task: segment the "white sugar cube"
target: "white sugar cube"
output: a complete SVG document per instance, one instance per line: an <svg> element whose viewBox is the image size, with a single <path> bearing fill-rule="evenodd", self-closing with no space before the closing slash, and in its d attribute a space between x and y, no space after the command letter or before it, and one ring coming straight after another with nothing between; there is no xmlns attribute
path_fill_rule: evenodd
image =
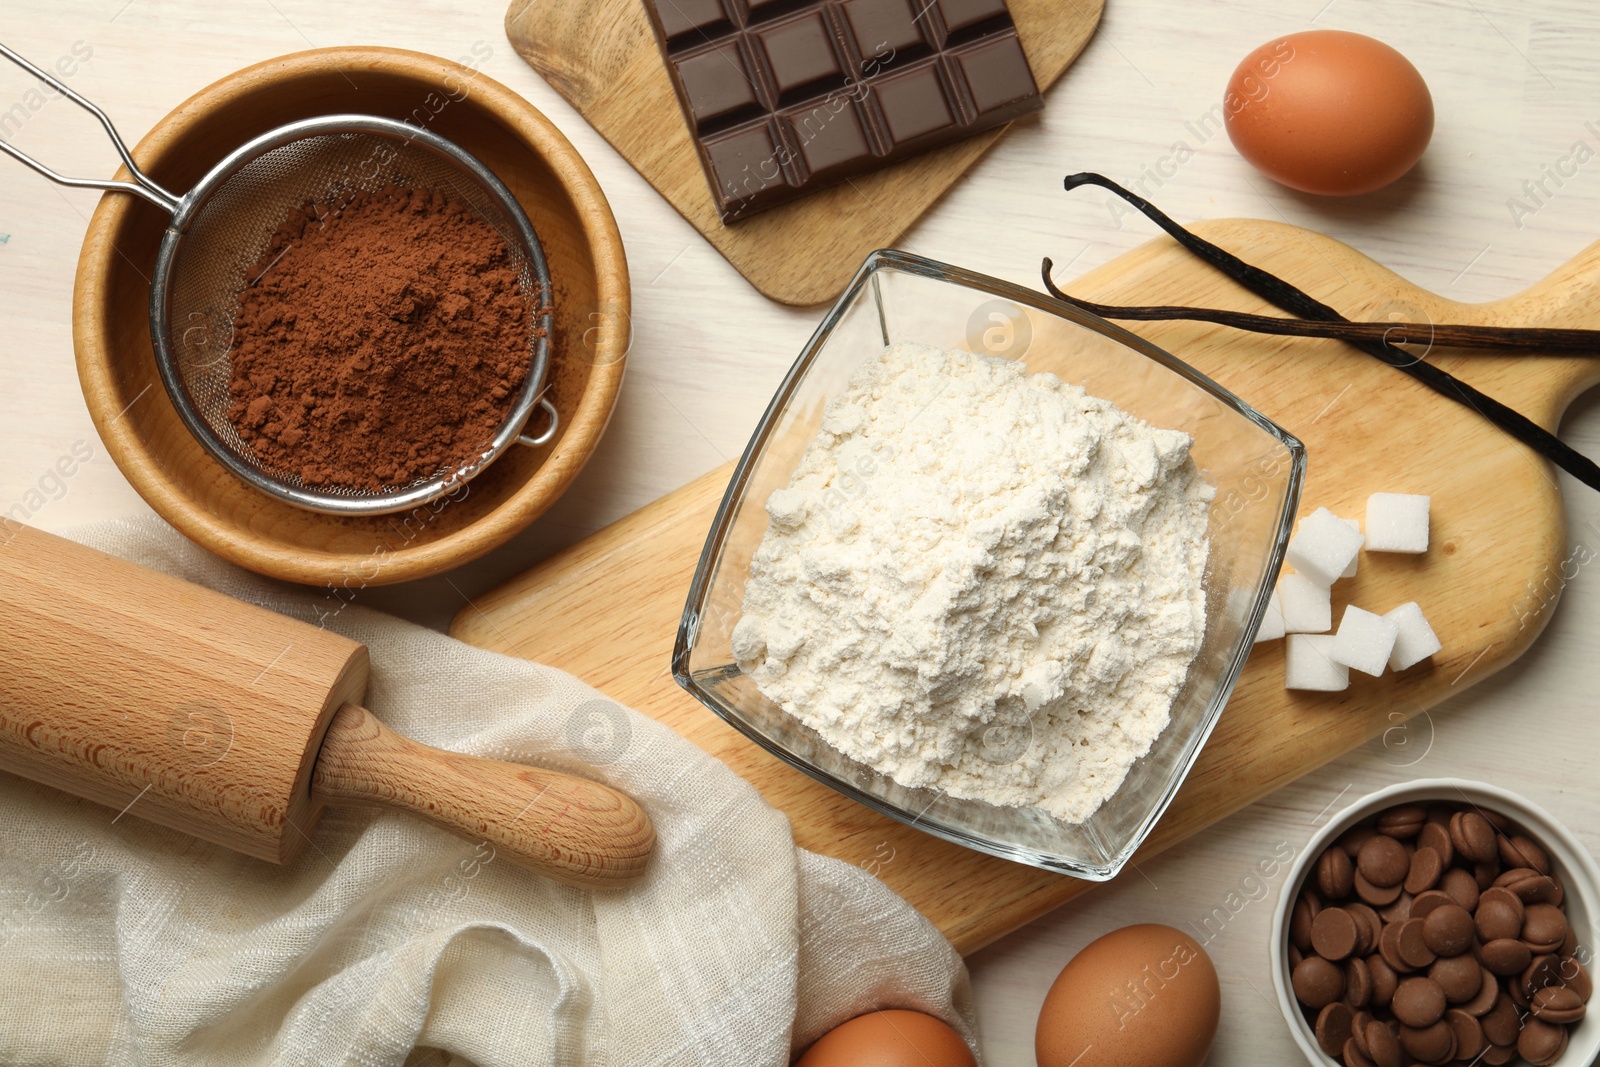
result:
<svg viewBox="0 0 1600 1067"><path fill-rule="evenodd" d="M1397 626L1397 636L1389 658L1389 665L1392 670L1399 671L1404 670L1441 650L1442 645L1416 602L1409 602L1396 607L1383 616Z"/></svg>
<svg viewBox="0 0 1600 1067"><path fill-rule="evenodd" d="M1362 535L1325 508L1319 508L1300 522L1299 529L1288 545L1285 558L1298 574L1329 587L1340 577L1357 555L1363 543Z"/></svg>
<svg viewBox="0 0 1600 1067"><path fill-rule="evenodd" d="M1277 589L1273 589L1254 639L1255 644L1284 637L1286 632L1280 594Z"/></svg>
<svg viewBox="0 0 1600 1067"><path fill-rule="evenodd" d="M1375 493L1368 498L1366 513L1366 549L1373 551L1419 554L1427 552L1429 540L1429 513L1431 498L1426 495Z"/></svg>
<svg viewBox="0 0 1600 1067"><path fill-rule="evenodd" d="M1356 577L1358 572L1359 552L1353 556L1349 564L1339 577L1346 579ZM1341 519L1358 534L1362 533L1359 520L1353 519Z"/></svg>
<svg viewBox="0 0 1600 1067"><path fill-rule="evenodd" d="M1332 658L1335 636L1316 634L1290 634L1287 639L1285 665L1285 687L1289 689L1320 691L1341 691L1347 689L1349 682L1349 669Z"/></svg>
<svg viewBox="0 0 1600 1067"><path fill-rule="evenodd" d="M1346 608L1335 636L1332 655L1335 661L1351 668L1373 676L1380 676L1387 666L1397 638L1398 627L1395 621L1352 605Z"/></svg>
<svg viewBox="0 0 1600 1067"><path fill-rule="evenodd" d="M1298 573L1289 573L1281 577L1278 588L1286 633L1319 633L1328 631L1332 627L1331 596L1328 586L1313 581Z"/></svg>

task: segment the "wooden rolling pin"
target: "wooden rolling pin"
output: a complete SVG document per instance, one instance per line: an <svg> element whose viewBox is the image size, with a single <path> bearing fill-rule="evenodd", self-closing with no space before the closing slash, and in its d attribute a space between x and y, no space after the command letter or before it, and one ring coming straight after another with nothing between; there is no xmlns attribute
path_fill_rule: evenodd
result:
<svg viewBox="0 0 1600 1067"><path fill-rule="evenodd" d="M371 804L407 811L471 840L489 842L498 856L569 885L593 889L622 886L642 874L654 844L653 826L635 801L601 784L545 769L455 754L422 745L392 732L361 706L370 666L366 647L352 640L7 520L0 520L0 768L136 816L274 863L289 862L306 846L325 805Z"/></svg>

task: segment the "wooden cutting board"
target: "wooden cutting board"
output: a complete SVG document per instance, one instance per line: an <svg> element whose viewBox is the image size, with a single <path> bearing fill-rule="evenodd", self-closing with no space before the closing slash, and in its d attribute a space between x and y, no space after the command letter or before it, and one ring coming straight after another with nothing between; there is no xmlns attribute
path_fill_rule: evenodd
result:
<svg viewBox="0 0 1600 1067"><path fill-rule="evenodd" d="M1284 690L1282 641L1256 649L1207 747L1140 856L1159 851L1497 671L1521 653L1541 630L1558 590L1566 546L1562 501L1550 466L1472 413L1342 343L1245 335L1207 324L1167 323L1133 327L1241 395L1306 442L1309 460L1303 511L1326 505L1342 516L1360 517L1373 490L1432 494L1432 543L1427 556L1365 554L1357 578L1336 585L1335 619L1349 601L1380 611L1411 599L1420 602L1445 647L1429 664L1377 679L1354 673L1351 688L1342 694L1294 693ZM799 845L867 867L934 921L966 954L1089 888L1091 884L969 851L882 817L779 762L732 729L674 684L668 661L693 570L732 467L722 467L631 515L487 595L457 616L452 633L468 642L570 670L620 701L664 721L736 770L789 816ZM1465 306L1425 292L1331 238L1277 223L1225 219L1196 226L1199 233L1290 279L1353 318L1600 328L1600 242L1524 294L1494 303ZM1269 313L1273 310L1162 237L1065 286L1074 295L1121 304L1181 303ZM1435 352L1427 358L1552 428L1570 400L1600 379L1600 359ZM1030 367L1048 366L1048 353L1033 352Z"/></svg>
<svg viewBox="0 0 1600 1067"><path fill-rule="evenodd" d="M721 222L641 0L513 0L504 23L513 47L763 294L787 304L808 305L831 300L843 291L860 261L873 249L891 246L1001 136L1004 128L979 135L726 226ZM1100 19L1105 0L1010 0L1010 10L1040 90L1056 82L1085 46Z"/></svg>

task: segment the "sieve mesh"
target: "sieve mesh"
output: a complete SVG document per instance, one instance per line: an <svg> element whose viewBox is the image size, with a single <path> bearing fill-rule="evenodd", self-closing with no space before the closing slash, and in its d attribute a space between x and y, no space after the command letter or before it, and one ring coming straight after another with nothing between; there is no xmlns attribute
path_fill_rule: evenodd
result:
<svg viewBox="0 0 1600 1067"><path fill-rule="evenodd" d="M483 441L482 456L464 468L443 468L411 483L374 492L340 487L307 485L296 472L264 463L239 436L228 417L232 338L239 293L258 278L252 275L279 227L293 210L311 203L336 208L359 191L375 192L389 186L444 192L472 208L503 237L529 308L529 322L548 323L541 251L529 243L498 195L478 176L422 141L352 130L300 137L249 158L222 179L191 214L181 231L169 231L168 240L177 242L169 260L165 324L153 320L152 328L165 329L165 348L195 416L210 430L212 441L259 476L292 489L299 498L326 499L330 508L377 511L388 503L428 498L428 486L441 487L471 476L510 442L527 416L532 391L542 386L541 333L530 333L527 402L515 405L495 442Z"/></svg>

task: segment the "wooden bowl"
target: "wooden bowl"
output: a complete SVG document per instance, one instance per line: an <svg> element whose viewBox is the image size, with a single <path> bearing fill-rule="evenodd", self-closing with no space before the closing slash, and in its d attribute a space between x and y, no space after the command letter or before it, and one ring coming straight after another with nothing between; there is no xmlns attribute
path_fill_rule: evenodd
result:
<svg viewBox="0 0 1600 1067"><path fill-rule="evenodd" d="M352 518L305 511L256 492L213 460L183 426L158 377L148 323L149 274L168 218L146 201L118 192L104 195L90 223L76 274L73 322L78 375L97 430L125 477L159 514L206 549L254 571L297 582L350 588L416 579L455 567L504 543L535 520L572 482L598 443L615 403L629 340L629 281L621 238L603 193L577 151L546 117L502 84L455 62L394 48L348 47L303 52L256 64L203 89L162 120L132 152L155 181L181 195L228 152L268 129L314 115L355 111L413 121L451 140L482 160L515 193L542 241L553 282L554 323L548 391L561 415L561 431L541 448L515 446L452 497L399 514Z"/></svg>

